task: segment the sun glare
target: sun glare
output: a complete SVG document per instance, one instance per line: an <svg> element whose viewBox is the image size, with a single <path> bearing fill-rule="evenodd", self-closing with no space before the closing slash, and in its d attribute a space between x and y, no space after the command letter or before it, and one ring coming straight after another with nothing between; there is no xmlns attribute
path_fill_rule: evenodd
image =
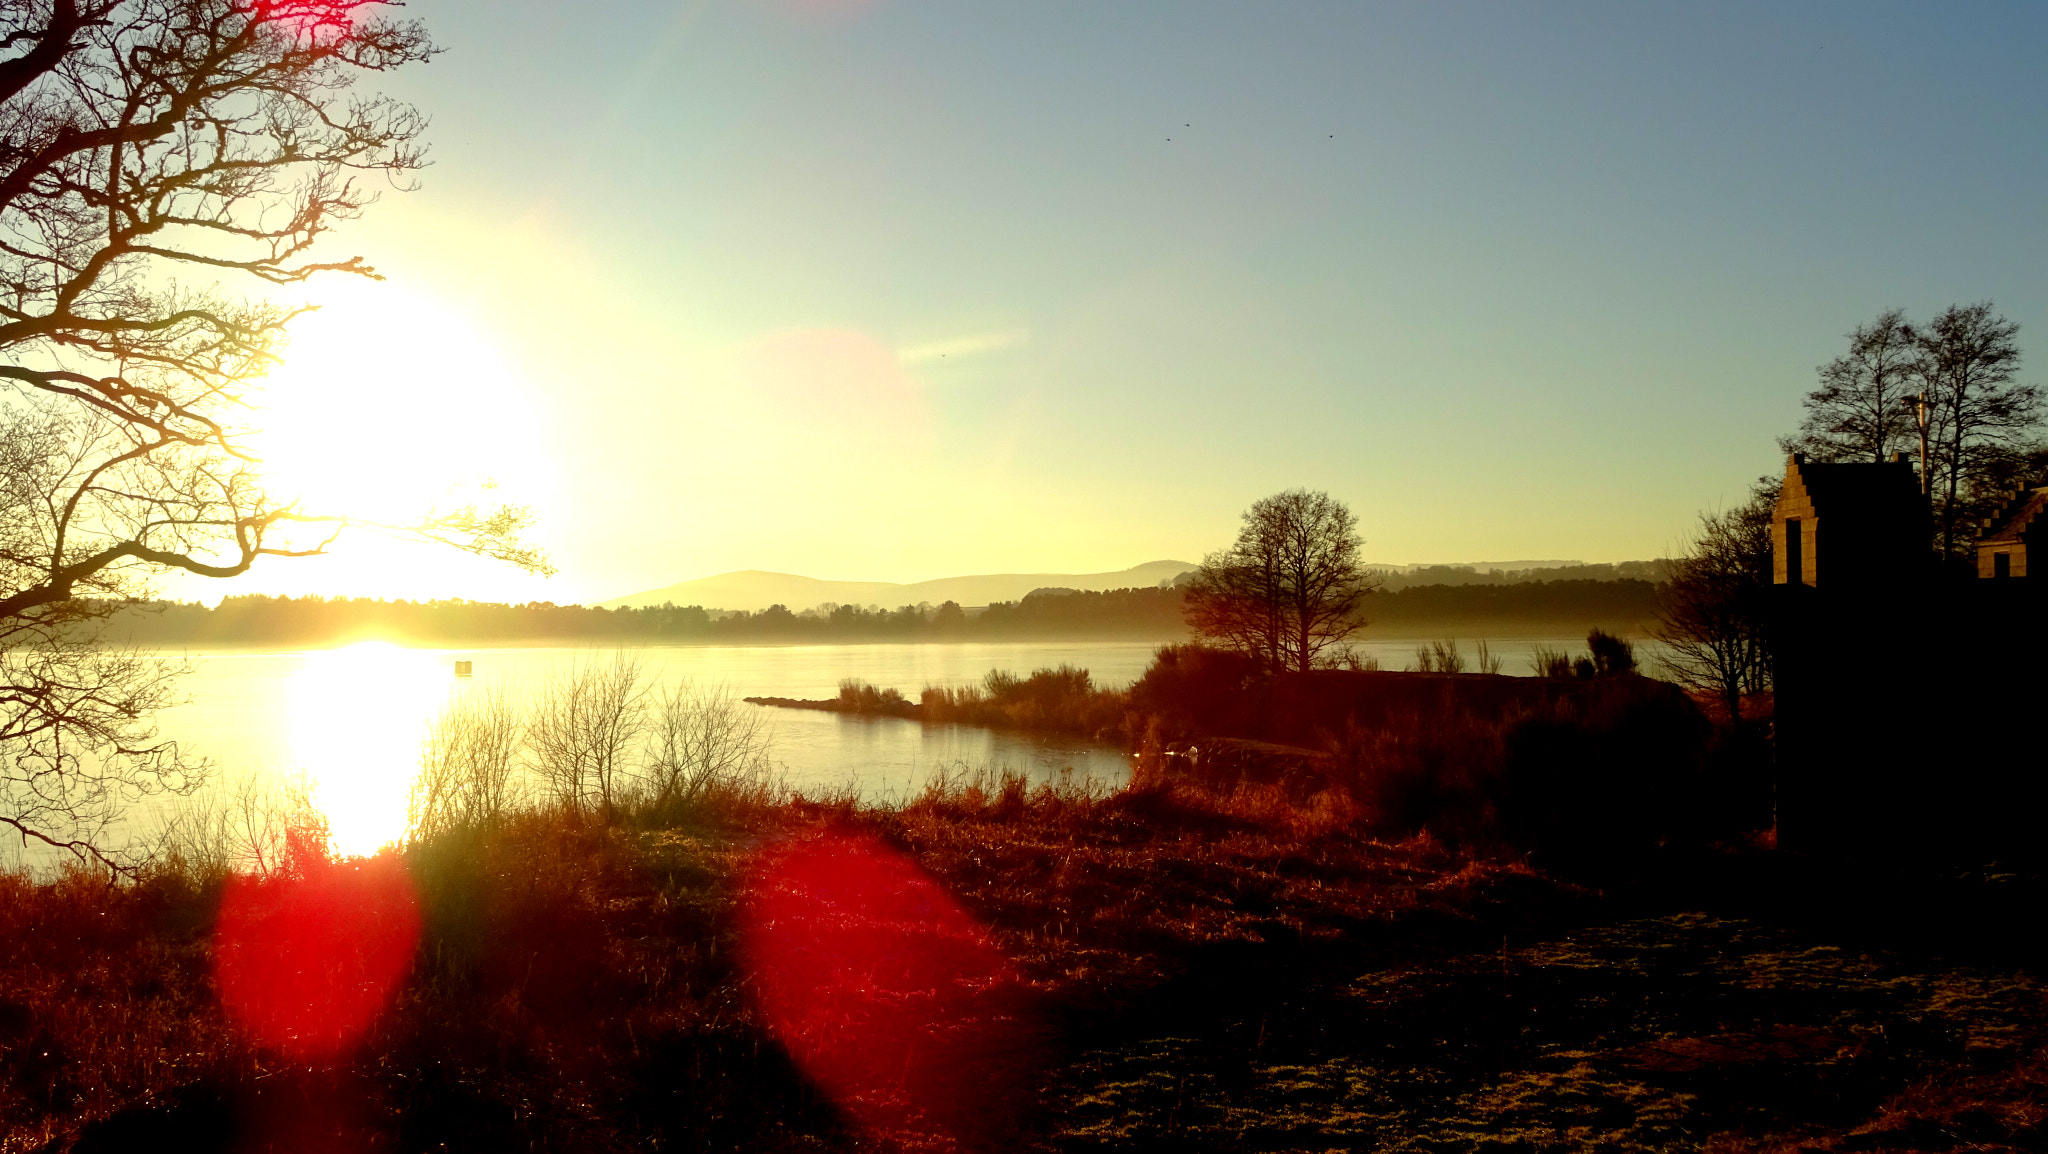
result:
<svg viewBox="0 0 2048 1154"><path fill-rule="evenodd" d="M313 654L292 679L290 690L290 735L295 758L312 778L314 803L328 818L335 852L345 855L369 854L405 835L409 791L419 769L422 740L453 687L452 666L438 655L380 642L365 642L337 650Z"/></svg>
<svg viewBox="0 0 2048 1154"><path fill-rule="evenodd" d="M309 510L399 524L418 519L434 502L460 501L459 489L486 479L498 482L507 501L538 504L551 485L538 426L518 374L478 327L457 311L385 284L335 285L320 310L294 322L290 347L259 397L257 446L275 497L299 497Z"/></svg>

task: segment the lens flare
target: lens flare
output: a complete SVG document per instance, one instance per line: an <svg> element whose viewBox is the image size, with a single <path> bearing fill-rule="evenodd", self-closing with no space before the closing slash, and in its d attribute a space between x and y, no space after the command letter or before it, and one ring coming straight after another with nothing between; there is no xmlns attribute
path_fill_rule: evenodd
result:
<svg viewBox="0 0 2048 1154"><path fill-rule="evenodd" d="M739 378L745 389L789 421L813 421L838 429L857 429L862 436L894 430L899 435L919 431L930 419L917 382L904 368L896 351L868 334L848 329L816 329L780 333L755 342L738 351Z"/></svg>
<svg viewBox="0 0 2048 1154"><path fill-rule="evenodd" d="M902 855L869 838L827 834L767 852L755 865L741 908L741 955L769 1029L805 1072L854 1120L874 1131L936 1130L960 1139L988 1137L1025 1105L1038 1059L1038 1037L1021 977L970 915L946 892Z"/></svg>
<svg viewBox="0 0 2048 1154"><path fill-rule="evenodd" d="M337 1054L357 1042L386 1004L409 966L420 935L421 921L416 894L400 860L388 856L313 866L304 877L232 878L225 891L215 931L214 968L218 991L228 1014L260 1043L300 1059Z"/></svg>

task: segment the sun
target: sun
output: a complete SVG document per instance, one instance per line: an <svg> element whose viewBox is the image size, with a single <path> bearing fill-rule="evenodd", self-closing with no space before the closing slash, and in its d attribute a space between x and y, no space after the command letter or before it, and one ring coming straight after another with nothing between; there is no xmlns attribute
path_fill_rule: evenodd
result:
<svg viewBox="0 0 2048 1154"><path fill-rule="evenodd" d="M257 399L255 446L273 498L299 501L307 511L391 524L414 522L436 504L445 507L488 480L508 501L537 504L552 486L537 420L520 376L490 338L460 311L383 283L333 285L320 309L293 322L289 346Z"/></svg>

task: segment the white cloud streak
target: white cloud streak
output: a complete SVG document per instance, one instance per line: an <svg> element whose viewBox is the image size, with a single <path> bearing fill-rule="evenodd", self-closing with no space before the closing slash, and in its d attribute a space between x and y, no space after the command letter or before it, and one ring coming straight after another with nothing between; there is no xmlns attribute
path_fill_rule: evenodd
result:
<svg viewBox="0 0 2048 1154"><path fill-rule="evenodd" d="M1031 335L1028 329L1019 328L971 335L905 347L896 351L899 363L906 366L934 363L944 359L960 359L1012 349L1029 343Z"/></svg>

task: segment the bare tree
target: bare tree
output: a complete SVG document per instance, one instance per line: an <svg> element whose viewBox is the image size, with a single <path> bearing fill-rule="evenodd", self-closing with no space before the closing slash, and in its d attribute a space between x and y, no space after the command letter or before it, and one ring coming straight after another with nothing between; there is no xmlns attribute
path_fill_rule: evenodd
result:
<svg viewBox="0 0 2048 1154"><path fill-rule="evenodd" d="M657 812L665 812L698 798L708 787L765 771L770 732L762 712L739 701L725 685L705 687L686 681L679 684L657 702L644 771L648 800Z"/></svg>
<svg viewBox="0 0 2048 1154"><path fill-rule="evenodd" d="M1664 645L1663 669L1678 685L1720 698L1733 722L1740 724L1745 696L1771 689L1774 669L1767 625L1766 597L1772 580L1772 522L1780 483L1767 476L1757 482L1748 501L1730 510L1702 514L1699 532L1681 556L1675 559L1672 578L1660 592L1659 624L1653 633Z"/></svg>
<svg viewBox="0 0 2048 1154"><path fill-rule="evenodd" d="M1920 332L1925 385L1932 412L1930 472L1941 555L1953 558L1973 546L1963 527L1986 511L1969 499L1976 481L1992 471L2015 450L2026 448L2042 417L2042 392L2035 386L2016 383L2021 361L2017 324L1995 314L1989 302L1947 308Z"/></svg>
<svg viewBox="0 0 2048 1154"><path fill-rule="evenodd" d="M350 92L356 77L426 60L435 50L421 27L368 0L5 0L0 3L0 648L9 653L0 699L0 821L18 833L118 867L101 840L119 799L187 789L200 768L154 737L148 717L172 698L162 665L110 656L89 643L118 600L148 596L152 578L170 572L231 578L262 557L321 554L351 522L344 511L308 509L266 491L247 409L302 307L230 297L212 280L228 275L275 296L326 272L375 276L361 258L321 259L313 249L335 223L354 217L375 198L364 177L404 184L422 165L422 117L406 104ZM546 558L519 542L524 510L465 506L385 531L440 542L545 571ZM375 438L375 425L334 435Z"/></svg>
<svg viewBox="0 0 2048 1154"><path fill-rule="evenodd" d="M1891 309L1848 333L1849 352L1818 368L1820 386L1805 397L1805 416L1797 435L1780 440L1784 452L1802 451L1818 462L1865 460L1882 463L1894 452L1911 450L1918 445L1913 396L1920 386L1925 362L1920 335L1900 309Z"/></svg>
<svg viewBox="0 0 2048 1154"><path fill-rule="evenodd" d="M1183 619L1198 636L1255 657L1271 668L1280 668L1284 623L1278 540L1271 536L1272 525L1254 519L1248 510L1238 540L1227 550L1209 554L1184 588Z"/></svg>
<svg viewBox="0 0 2048 1154"><path fill-rule="evenodd" d="M1985 446L1974 454L1966 501L1985 516L1991 515L2018 488L2032 488L2048 483L2048 442L2037 436L2023 434L2006 444Z"/></svg>
<svg viewBox="0 0 2048 1154"><path fill-rule="evenodd" d="M432 728L422 750L421 769L409 795L409 836L420 839L451 831L481 831L497 824L514 803L513 786L526 726L518 705L503 691L494 689L451 700Z"/></svg>
<svg viewBox="0 0 2048 1154"><path fill-rule="evenodd" d="M1193 631L1257 657L1272 667L1304 672L1316 666L1320 657L1363 627L1362 602L1375 583L1361 567L1355 515L1326 493L1295 488L1261 500L1245 512L1239 537L1230 549L1207 557L1186 591L1185 616Z"/></svg>
<svg viewBox="0 0 2048 1154"><path fill-rule="evenodd" d="M527 743L537 771L566 810L580 814L593 805L606 825L614 821L627 774L626 762L641 734L645 718L645 694L638 659L620 651L609 662L580 661L544 686L534 710Z"/></svg>

